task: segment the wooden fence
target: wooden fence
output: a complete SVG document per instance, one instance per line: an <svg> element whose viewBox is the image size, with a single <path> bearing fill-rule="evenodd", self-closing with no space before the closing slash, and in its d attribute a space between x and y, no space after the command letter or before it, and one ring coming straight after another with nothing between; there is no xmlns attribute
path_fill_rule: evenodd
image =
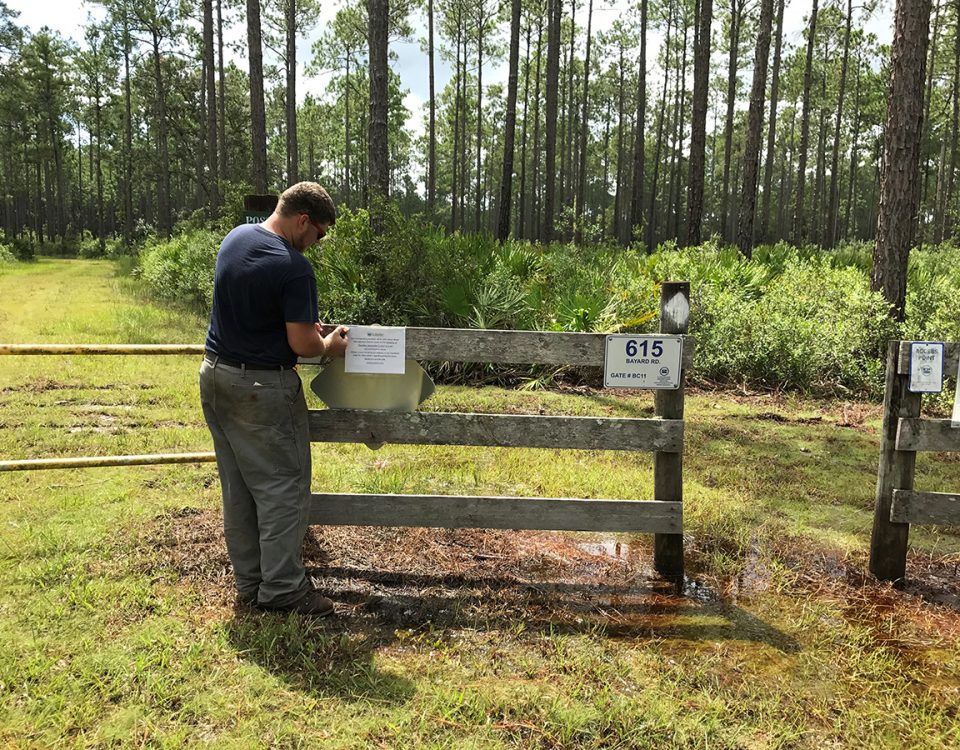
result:
<svg viewBox="0 0 960 750"><path fill-rule="evenodd" d="M312 441L637 451L654 453L654 495L652 500L422 495L313 493L311 523L323 525L358 525L636 532L655 533L654 566L660 574L674 579L683 576L682 480L684 380L693 358L693 340L685 336L679 389L655 391L655 419L349 410L311 410L309 415ZM406 356L417 360L482 363L514 363L603 367L606 334L419 328L406 328ZM689 283L668 282L661 289L661 333L686 334L688 322Z"/></svg>
<svg viewBox="0 0 960 750"><path fill-rule="evenodd" d="M910 341L893 341L888 348L883 422L874 521L870 552L869 569L878 579L896 581L905 577L908 536L910 523L949 525L960 525L960 494L914 491L914 483L916 455L917 451L960 452L960 429L953 427L950 419L921 419L921 394L909 391ZM944 375L956 374L960 357L960 342L944 344Z"/></svg>
<svg viewBox="0 0 960 750"><path fill-rule="evenodd" d="M682 462L684 439L684 382L693 361L694 341L687 334L689 313L689 282L666 282L661 287L661 333L684 336L679 389L655 391L655 419L578 417L327 409L309 411L311 441L635 451L654 453L654 492L651 500L313 493L311 523L325 525L358 525L563 530L655 533L654 567L664 577L683 577ZM412 327L406 329L406 357L423 361L597 367L604 366L606 334L454 329ZM0 472L64 468L214 461L213 453L87 457L0 461ZM62 345L0 344L0 355L94 354L99 355L173 355L202 354L202 345ZM318 364L320 360L300 359L301 364Z"/></svg>

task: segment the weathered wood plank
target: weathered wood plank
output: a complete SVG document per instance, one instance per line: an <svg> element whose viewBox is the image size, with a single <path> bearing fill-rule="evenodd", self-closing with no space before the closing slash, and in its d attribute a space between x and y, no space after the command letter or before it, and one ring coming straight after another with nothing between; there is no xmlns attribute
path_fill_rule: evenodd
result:
<svg viewBox="0 0 960 750"><path fill-rule="evenodd" d="M960 428L953 428L950 419L942 419L938 420L914 418L901 418L899 422L896 440L896 449L900 451L955 451L960 452Z"/></svg>
<svg viewBox="0 0 960 750"><path fill-rule="evenodd" d="M424 361L478 362L505 364L534 364L551 365L604 366L605 334L502 330L457 329L417 327L407 327L406 332L406 357ZM683 366L686 370L692 367L695 345L694 337L684 336ZM301 358L300 363L313 364L321 362L321 358ZM325 326L324 331L333 330L331 326Z"/></svg>
<svg viewBox="0 0 960 750"><path fill-rule="evenodd" d="M312 442L346 442L439 445L451 445L653 451L682 452L684 427L682 420L484 414L427 412L399 412L327 409L309 411L309 420Z"/></svg>
<svg viewBox="0 0 960 750"><path fill-rule="evenodd" d="M661 287L661 332L665 334L686 334L689 322L689 282L664 282ZM654 500L681 503L683 498L682 452L669 452L659 451L654 453ZM682 533L659 533L654 538L654 567L663 576L677 580L682 580L684 569ZM685 376L681 373L680 387L675 390L655 390L655 414L666 420L683 420Z"/></svg>
<svg viewBox="0 0 960 750"><path fill-rule="evenodd" d="M945 377L952 376L956 376L958 369L958 362L960 362L960 342L945 342L945 352L944 373ZM898 357L898 374L909 375L909 363L910 341L901 341L899 344Z"/></svg>
<svg viewBox="0 0 960 750"><path fill-rule="evenodd" d="M939 525L960 525L960 494L929 492L920 492L905 490L894 490L890 516L891 522L904 523L915 523Z"/></svg>
<svg viewBox="0 0 960 750"><path fill-rule="evenodd" d="M893 490L913 490L916 452L896 450L896 438L900 419L920 417L921 396L907 389L908 376L897 373L898 341L891 341L888 346L883 420L874 515L870 549L869 571L879 579L893 581L903 579L905 572L909 524L891 522L890 510Z"/></svg>
<svg viewBox="0 0 960 750"><path fill-rule="evenodd" d="M313 493L310 524L329 525L413 526L419 527L521 529L531 530L668 532L678 534L682 532L682 504L632 500L414 495Z"/></svg>

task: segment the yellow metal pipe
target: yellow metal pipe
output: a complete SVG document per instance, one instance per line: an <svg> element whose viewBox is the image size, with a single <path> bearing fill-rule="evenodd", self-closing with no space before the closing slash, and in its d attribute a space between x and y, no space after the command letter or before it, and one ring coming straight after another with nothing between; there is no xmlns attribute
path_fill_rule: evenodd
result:
<svg viewBox="0 0 960 750"><path fill-rule="evenodd" d="M213 462L216 458L214 453L210 452L202 453L168 454L156 454L125 456L88 457L0 461L0 472L11 471L104 467L169 464Z"/></svg>
<svg viewBox="0 0 960 750"><path fill-rule="evenodd" d="M139 344L131 345L123 344L119 345L101 344L0 344L0 355L61 355L66 354L89 355L137 355L154 354L177 355L203 355L205 346L198 344Z"/></svg>

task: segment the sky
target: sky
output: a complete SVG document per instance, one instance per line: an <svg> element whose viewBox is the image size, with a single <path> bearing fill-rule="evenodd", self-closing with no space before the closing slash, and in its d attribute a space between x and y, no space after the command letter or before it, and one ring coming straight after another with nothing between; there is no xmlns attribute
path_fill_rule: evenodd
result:
<svg viewBox="0 0 960 750"><path fill-rule="evenodd" d="M426 37L426 16L411 20L415 30L414 41L392 42L390 48L397 58L391 63L408 92L403 102L410 112L407 126L416 136L424 132L424 105L429 97L426 58L419 39ZM89 16L102 17L103 7L80 0L5 0L9 8L20 13L16 23L35 31L46 25L77 42L83 39L83 28ZM802 38L802 29L811 5L810 0L787 0L784 18L785 44L796 45ZM592 27L593 33L607 29L633 4L622 0L595 0ZM324 3L319 22L298 44L298 60L306 62L312 58L311 48L342 3L338 0ZM866 27L883 42L889 42L892 37L892 0L880 0L880 6ZM321 96L331 73L308 76L302 72L298 80L298 99L309 94ZM505 60L495 68L484 67L484 80L490 83L505 82L507 77L507 65ZM438 57L436 63L436 88L439 93L450 77L453 71ZM245 43L245 26L234 21L229 40ZM653 51L662 42L658 34L648 36L648 48ZM578 10L578 24L586 23L586 11ZM237 57L237 66L246 69L246 59ZM648 50L648 60L655 60L655 53ZM715 14L718 6L724 0L715 0Z"/></svg>

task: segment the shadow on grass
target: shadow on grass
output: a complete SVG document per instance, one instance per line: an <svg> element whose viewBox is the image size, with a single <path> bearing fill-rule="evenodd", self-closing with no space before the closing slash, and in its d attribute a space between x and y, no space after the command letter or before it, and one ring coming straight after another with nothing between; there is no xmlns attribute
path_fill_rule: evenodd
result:
<svg viewBox="0 0 960 750"><path fill-rule="evenodd" d="M228 640L236 648L240 658L256 664L288 684L291 688L318 698L334 697L355 701L373 700L379 703L400 704L410 699L415 691L414 684L406 678L378 668L373 655L386 641L382 635L373 630L345 630L336 617L325 621L280 614L238 609L234 618L223 626Z"/></svg>
<svg viewBox="0 0 960 750"><path fill-rule="evenodd" d="M700 641L744 641L763 643L784 653L798 653L800 644L789 635L747 611L690 582L683 593L666 581L638 579L625 585L517 580L509 577L417 574L345 567L316 567L308 570L325 594L354 609L352 617L345 623L350 630L368 633L370 628L380 633L381 644L399 629L462 630L501 630L547 633L577 633L600 632L606 637L623 639L646 638Z"/></svg>

